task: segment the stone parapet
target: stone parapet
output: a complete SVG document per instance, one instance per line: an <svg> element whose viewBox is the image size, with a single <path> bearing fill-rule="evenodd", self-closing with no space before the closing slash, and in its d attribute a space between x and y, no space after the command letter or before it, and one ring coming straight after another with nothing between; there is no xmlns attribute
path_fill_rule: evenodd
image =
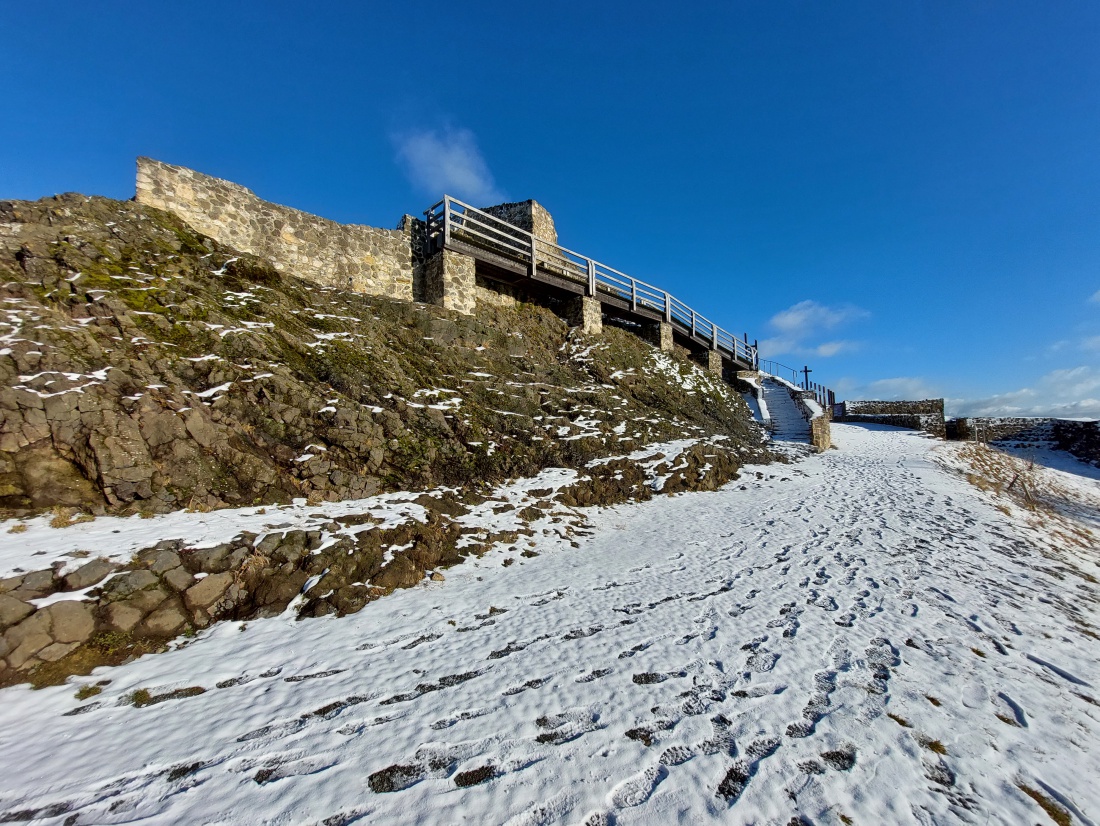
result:
<svg viewBox="0 0 1100 826"><path fill-rule="evenodd" d="M720 351L711 349L706 352L705 361L705 368L707 372L720 377L723 375L723 358Z"/></svg>
<svg viewBox="0 0 1100 826"><path fill-rule="evenodd" d="M398 230L387 230L361 225L343 224L262 200L243 186L147 158L137 159L136 201L174 213L197 231L231 247L269 260L277 270L328 286L409 301L414 299L414 280L418 278L423 256L423 222L405 215Z"/></svg>

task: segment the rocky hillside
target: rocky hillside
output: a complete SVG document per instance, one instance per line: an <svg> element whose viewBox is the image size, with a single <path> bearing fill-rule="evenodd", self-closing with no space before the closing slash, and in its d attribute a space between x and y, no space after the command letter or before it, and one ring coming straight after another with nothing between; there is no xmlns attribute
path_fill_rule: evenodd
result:
<svg viewBox="0 0 1100 826"><path fill-rule="evenodd" d="M545 466L572 466L658 440L707 433L724 433L743 449L756 451L760 441L739 395L693 368L683 354L670 359L625 332L610 329L599 340L581 341L550 311L527 304L516 310L486 309L473 319L439 309L316 287L198 235L170 214L130 203L70 194L34 202L0 202L0 301L0 506L10 514L57 506L121 513L281 502L300 496L336 500L392 491L530 475Z"/></svg>
<svg viewBox="0 0 1100 826"><path fill-rule="evenodd" d="M475 317L315 286L197 235L171 215L129 202L66 195L37 202L0 202L0 374L0 506L20 562L0 570L0 685L29 679L42 684L163 647L165 641L226 619L245 620L292 610L300 617L351 613L387 594L495 547L507 549L506 565L529 556L534 527L569 538L585 524L581 508L688 490L712 490L734 478L745 459L767 459L761 435L739 393L692 364L686 352L662 353L632 334L612 327L587 340L544 307L486 308ZM176 522L149 523L156 541L95 555L55 536L70 531L118 536L123 522L95 516L137 514ZM192 543L180 526L212 509L236 507L223 535ZM32 518L50 508L51 520Z"/></svg>

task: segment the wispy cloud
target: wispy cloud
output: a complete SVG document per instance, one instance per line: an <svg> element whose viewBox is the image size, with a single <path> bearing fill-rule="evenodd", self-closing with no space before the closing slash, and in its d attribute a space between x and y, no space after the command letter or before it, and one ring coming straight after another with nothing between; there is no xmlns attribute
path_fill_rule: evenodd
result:
<svg viewBox="0 0 1100 826"><path fill-rule="evenodd" d="M394 133L391 138L396 150L398 160L412 184L428 195L437 196L448 194L471 202L477 206L490 206L506 201L507 197L497 186L487 163L479 150L474 134L469 129L447 127L437 130L412 130Z"/></svg>
<svg viewBox="0 0 1100 826"><path fill-rule="evenodd" d="M1089 366L1055 370L1041 377L1033 386L977 399L948 399L948 410L954 416L1030 416L1072 418L1100 418L1100 370Z"/></svg>
<svg viewBox="0 0 1100 826"><path fill-rule="evenodd" d="M1090 297L1089 301L1095 303L1100 303L1100 289Z"/></svg>
<svg viewBox="0 0 1100 826"><path fill-rule="evenodd" d="M796 355L800 357L829 357L858 349L860 343L851 339L832 338L830 334L838 328L869 316L868 312L852 305L830 306L811 300L803 300L774 315L767 323L775 335L760 341L760 353L767 358L774 358L786 354Z"/></svg>

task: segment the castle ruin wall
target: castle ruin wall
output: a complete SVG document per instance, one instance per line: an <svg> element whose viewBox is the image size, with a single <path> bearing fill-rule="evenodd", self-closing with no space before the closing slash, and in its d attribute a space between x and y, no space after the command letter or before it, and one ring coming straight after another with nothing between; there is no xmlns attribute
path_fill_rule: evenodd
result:
<svg viewBox="0 0 1100 826"><path fill-rule="evenodd" d="M414 282L419 281L423 264L422 222L405 215L398 230L387 230L363 225L343 224L262 200L245 187L183 167L170 165L148 158L137 159L136 201L174 213L197 231L231 247L269 260L276 269L323 285L408 301L414 300Z"/></svg>

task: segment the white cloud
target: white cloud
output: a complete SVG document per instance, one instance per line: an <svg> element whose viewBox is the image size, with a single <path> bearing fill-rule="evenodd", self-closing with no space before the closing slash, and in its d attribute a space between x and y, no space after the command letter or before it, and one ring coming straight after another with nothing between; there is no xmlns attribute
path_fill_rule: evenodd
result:
<svg viewBox="0 0 1100 826"><path fill-rule="evenodd" d="M468 129L446 127L441 130L417 130L398 133L391 136L399 161L412 184L431 196L437 197L447 194L472 202L476 206L488 206L504 202L508 199L496 185L487 164L478 147L474 134Z"/></svg>
<svg viewBox="0 0 1100 826"><path fill-rule="evenodd" d="M1100 290L1099 290L1091 296L1089 300L1094 303L1100 303Z"/></svg>
<svg viewBox="0 0 1100 826"><path fill-rule="evenodd" d="M1082 349L1089 351L1100 351L1100 335L1085 338L1081 342Z"/></svg>
<svg viewBox="0 0 1100 826"><path fill-rule="evenodd" d="M786 354L802 357L828 357L858 349L860 342L840 339L820 341L831 331L839 327L869 316L866 311L851 305L831 307L812 300L803 300L774 315L767 324L776 334L759 342L761 354L766 358L774 358Z"/></svg>
<svg viewBox="0 0 1100 826"><path fill-rule="evenodd" d="M1100 418L1100 370L1089 366L1055 370L1041 377L1033 386L978 399L948 399L948 413L958 416L1028 416L1074 418Z"/></svg>

